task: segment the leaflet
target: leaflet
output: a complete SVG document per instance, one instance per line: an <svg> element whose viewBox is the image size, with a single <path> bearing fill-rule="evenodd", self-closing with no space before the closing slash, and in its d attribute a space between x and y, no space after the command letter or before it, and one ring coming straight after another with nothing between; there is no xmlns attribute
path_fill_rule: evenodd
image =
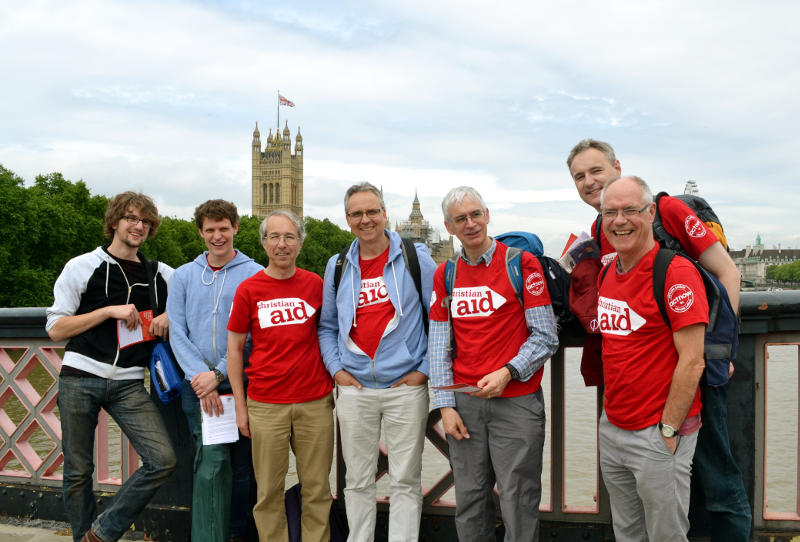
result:
<svg viewBox="0 0 800 542"><path fill-rule="evenodd" d="M117 320L117 326L118 344L121 349L131 345L146 341L154 340L155 338L149 331L150 325L153 319L153 314L152 310L147 310L143 311L138 311L142 324L131 330L127 328L125 320Z"/></svg>
<svg viewBox="0 0 800 542"><path fill-rule="evenodd" d="M218 416L210 415L201 409L202 437L203 445L208 445L230 443L238 441L239 437L238 427L236 421L236 414L234 398L232 394L219 395L223 408L223 413Z"/></svg>

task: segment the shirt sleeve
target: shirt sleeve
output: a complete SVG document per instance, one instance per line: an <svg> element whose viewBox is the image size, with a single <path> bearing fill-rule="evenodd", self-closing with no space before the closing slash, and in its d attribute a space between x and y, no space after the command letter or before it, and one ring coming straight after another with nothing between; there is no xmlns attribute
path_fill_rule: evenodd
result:
<svg viewBox="0 0 800 542"><path fill-rule="evenodd" d="M706 226L688 206L679 199L664 195L659 201L659 212L663 226L668 233L679 240L684 249L693 259L699 260L701 254L718 240L715 234L710 230Z"/></svg>
<svg viewBox="0 0 800 542"><path fill-rule="evenodd" d="M447 322L431 320L429 330L428 358L430 362L430 380L431 386L445 386L453 384L452 360L450 355L447 351L447 344L449 340L449 326ZM455 401L454 392L433 389L433 403L432 408L455 407Z"/></svg>
<svg viewBox="0 0 800 542"><path fill-rule="evenodd" d="M524 382L531 378L557 350L559 344L555 318L551 304L526 308L525 313L526 322L531 334L521 346L516 356L509 363L519 372L519 380Z"/></svg>
<svg viewBox="0 0 800 542"><path fill-rule="evenodd" d="M250 316L249 297L247 293L246 280L239 284L233 298L227 329L235 333L248 333L250 330Z"/></svg>
<svg viewBox="0 0 800 542"><path fill-rule="evenodd" d="M523 282L523 299L525 309L546 305L550 305L551 301L543 269L538 259L527 251L522 253L521 267Z"/></svg>

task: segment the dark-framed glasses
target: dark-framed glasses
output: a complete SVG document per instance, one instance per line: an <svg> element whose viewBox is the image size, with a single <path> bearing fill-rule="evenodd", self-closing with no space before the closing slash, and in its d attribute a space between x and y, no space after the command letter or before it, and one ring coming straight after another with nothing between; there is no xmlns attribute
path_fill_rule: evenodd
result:
<svg viewBox="0 0 800 542"><path fill-rule="evenodd" d="M356 220L361 220L365 216L370 219L374 219L378 217L382 210L382 208L375 208L373 209L361 210L348 212L346 215L349 219Z"/></svg>
<svg viewBox="0 0 800 542"><path fill-rule="evenodd" d="M143 226L148 228L152 227L153 223L151 220L143 218L133 215L126 215L121 218L126 220L129 225L134 226L141 222Z"/></svg>

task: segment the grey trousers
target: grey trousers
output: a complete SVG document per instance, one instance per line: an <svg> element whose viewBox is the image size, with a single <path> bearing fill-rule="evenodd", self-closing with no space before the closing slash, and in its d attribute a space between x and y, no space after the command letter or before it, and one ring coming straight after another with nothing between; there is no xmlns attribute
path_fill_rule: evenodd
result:
<svg viewBox="0 0 800 542"><path fill-rule="evenodd" d="M634 542L687 541L691 466L697 440L698 432L678 437L678 445L674 456L664 442L657 425L652 426L636 431L621 429L610 423L603 411L599 426L600 463L603 479L609 493L614 533L617 542Z"/></svg>
<svg viewBox="0 0 800 542"><path fill-rule="evenodd" d="M448 435L451 463L455 479L456 513L455 523L459 540L463 542L495 542L496 517L493 489L496 482L505 532L505 542L539 541L539 507L541 496L542 455L545 436L545 413L542 390L532 394L510 398L480 399L461 393L456 393L456 408L471 437L459 441Z"/></svg>

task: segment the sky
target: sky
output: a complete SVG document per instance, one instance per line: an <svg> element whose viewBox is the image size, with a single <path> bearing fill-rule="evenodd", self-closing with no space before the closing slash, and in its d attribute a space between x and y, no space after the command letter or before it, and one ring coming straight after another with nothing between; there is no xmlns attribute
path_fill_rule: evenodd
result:
<svg viewBox="0 0 800 542"><path fill-rule="evenodd" d="M537 232L549 254L559 254L569 234L587 230L596 213L579 199L565 162L571 146L587 136L612 143L625 173L640 175L655 191L682 192L687 180L695 180L721 219L732 249L754 244L757 232L767 247L800 248L799 198L796 185L800 153L800 45L794 24L800 17L800 3L792 1L736 2L705 1L523 2L417 1L392 2L148 1L0 1L0 164L31 183L37 175L58 171L72 181L83 180L94 194L112 195L131 188L153 196L162 215L190 218L196 205L213 197L235 202L243 215L251 213L251 143L256 121L265 143L268 130L276 128L277 90L297 106L280 108L281 131L287 120L293 142L299 126L304 140L304 214L346 226L342 197L348 186L365 180L383 188L391 224L408 217L416 190L424 217L443 234L441 199L452 186L472 185L481 192L491 213L490 235L516 229Z"/></svg>

